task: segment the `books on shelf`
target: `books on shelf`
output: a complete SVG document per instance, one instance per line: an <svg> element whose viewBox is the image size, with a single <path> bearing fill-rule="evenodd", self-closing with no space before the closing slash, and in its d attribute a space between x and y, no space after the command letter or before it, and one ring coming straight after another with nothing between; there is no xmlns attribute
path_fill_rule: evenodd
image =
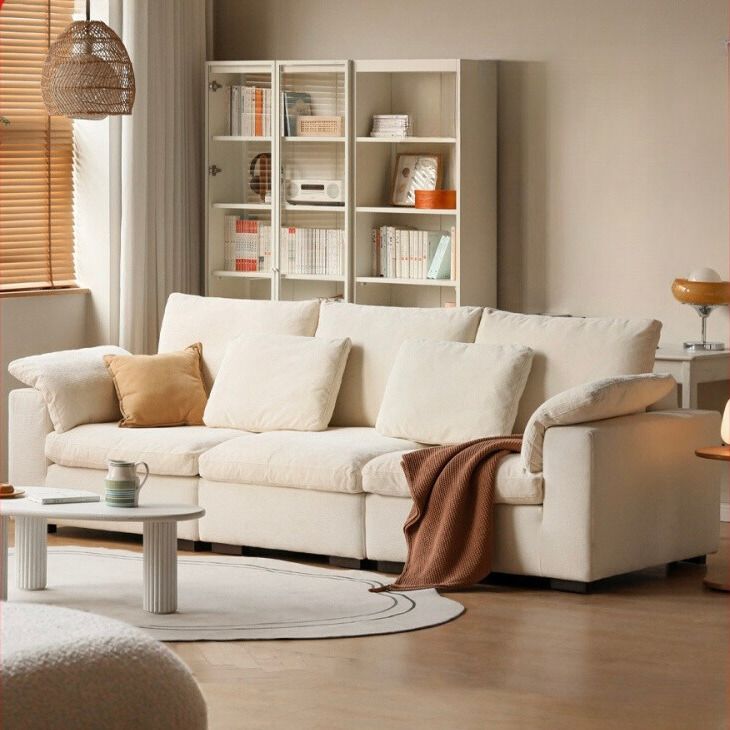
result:
<svg viewBox="0 0 730 730"><path fill-rule="evenodd" d="M435 231L419 230L406 227L383 226L371 230L373 276L401 279L451 279L455 266L455 247L451 244L455 239L455 227L448 231Z"/></svg>
<svg viewBox="0 0 730 730"><path fill-rule="evenodd" d="M75 503L96 502L100 502L100 496L90 491L60 488L38 487L28 491L26 497L28 500L45 505Z"/></svg>
<svg viewBox="0 0 730 730"><path fill-rule="evenodd" d="M271 226L257 220L247 219L234 215L226 215L224 226L224 269L228 271L251 272L269 272L271 268Z"/></svg>
<svg viewBox="0 0 730 730"><path fill-rule="evenodd" d="M379 115L373 115L370 137L406 137L412 135L412 123L409 115L399 114L383 114Z"/></svg>
<svg viewBox="0 0 730 730"><path fill-rule="evenodd" d="M284 136L297 136L297 121L299 116L310 116L312 113L312 104L311 95L306 92L300 92L286 91L281 94L282 99L283 119L283 130Z"/></svg>
<svg viewBox="0 0 730 730"><path fill-rule="evenodd" d="M266 137L271 135L271 89L264 87L237 85L232 85L228 87L229 134L233 136L257 136Z"/></svg>
<svg viewBox="0 0 730 730"><path fill-rule="evenodd" d="M288 226L283 226L281 230L281 260L283 273L294 274L333 276L340 276L344 274L344 246L345 238L343 229L329 229Z"/></svg>

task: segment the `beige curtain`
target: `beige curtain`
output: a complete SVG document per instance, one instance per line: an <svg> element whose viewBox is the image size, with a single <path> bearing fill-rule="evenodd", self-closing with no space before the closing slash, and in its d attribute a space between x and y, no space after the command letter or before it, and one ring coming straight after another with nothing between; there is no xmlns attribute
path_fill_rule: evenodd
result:
<svg viewBox="0 0 730 730"><path fill-rule="evenodd" d="M119 339L122 346L135 353L156 352L158 334L165 303L170 292L198 293L200 289L200 265L202 246L202 188L204 104L203 88L206 39L206 0L123 0L122 36L134 65L137 93L133 114L122 119L121 166L121 246L119 266Z"/></svg>

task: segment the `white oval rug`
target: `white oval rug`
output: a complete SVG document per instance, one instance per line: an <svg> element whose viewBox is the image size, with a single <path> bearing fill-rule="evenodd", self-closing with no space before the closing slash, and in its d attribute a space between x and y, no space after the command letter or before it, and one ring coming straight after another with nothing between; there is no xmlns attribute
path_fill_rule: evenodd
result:
<svg viewBox="0 0 730 730"><path fill-rule="evenodd" d="M67 547L48 549L48 588L43 591L21 591L15 587L13 550L9 562L9 600L59 605L108 616L142 628L161 641L180 641L256 639L305 639L395 633L425 628L452 620L464 611L463 606L431 589L399 593L370 593L369 588L392 582L393 576L384 577L371 572L338 570L270 559L210 555L178 557L178 613L154 616L141 609L143 572L142 554L98 548Z"/></svg>

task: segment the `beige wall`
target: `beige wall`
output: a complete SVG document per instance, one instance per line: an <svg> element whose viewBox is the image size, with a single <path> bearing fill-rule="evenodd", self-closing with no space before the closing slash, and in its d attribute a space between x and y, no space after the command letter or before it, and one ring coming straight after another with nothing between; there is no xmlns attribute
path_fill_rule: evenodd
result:
<svg viewBox="0 0 730 730"><path fill-rule="evenodd" d="M675 343L698 332L697 315L673 301L669 288L672 279L699 266L712 266L728 277L727 101L725 36L728 23L728 0L343 0L215 0L215 59L278 58L462 57L500 59L499 260L500 307L517 311L657 317L664 322L663 343ZM724 311L712 315L709 333L716 338L728 339L728 314Z"/></svg>

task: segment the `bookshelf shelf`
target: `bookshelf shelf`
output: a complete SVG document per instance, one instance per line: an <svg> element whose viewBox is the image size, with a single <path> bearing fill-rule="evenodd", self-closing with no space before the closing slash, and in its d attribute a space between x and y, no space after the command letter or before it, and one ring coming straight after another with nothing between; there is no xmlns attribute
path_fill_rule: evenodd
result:
<svg viewBox="0 0 730 730"><path fill-rule="evenodd" d="M346 141L346 137L316 136L285 136L281 138L287 143L329 143L343 143Z"/></svg>
<svg viewBox="0 0 730 730"><path fill-rule="evenodd" d="M231 142L251 142L270 143L273 139L269 136L252 136L230 135L213 135L212 138L214 141Z"/></svg>
<svg viewBox="0 0 730 730"><path fill-rule="evenodd" d="M322 205L312 204L314 205L285 203L282 208L287 211L306 212L333 212L346 213L346 208L342 205L336 205L332 204Z"/></svg>
<svg viewBox="0 0 730 730"><path fill-rule="evenodd" d="M216 209L227 210L240 210L263 211L271 211L271 204L265 203L213 203L212 207Z"/></svg>
<svg viewBox="0 0 730 730"><path fill-rule="evenodd" d="M270 272L245 272L222 270L213 270L212 275L219 278L229 278L252 279L271 279L272 275Z"/></svg>
<svg viewBox="0 0 730 730"><path fill-rule="evenodd" d="M360 136L356 138L356 143L404 144L455 144L458 140L454 137L417 137L413 136L405 137L380 137Z"/></svg>
<svg viewBox="0 0 730 730"><path fill-rule="evenodd" d="M361 284L399 285L420 286L449 287L456 287L458 282L454 280L415 279L390 278L382 277L366 277L356 277L356 283Z"/></svg>
<svg viewBox="0 0 730 730"><path fill-rule="evenodd" d="M437 307L449 305L495 306L496 302L496 143L497 91L495 62L452 59L371 59L354 61L212 61L207 64L206 124L205 247L206 294L212 296L286 300L338 297L347 302L394 306ZM440 188L457 191L457 209L420 209L390 205L398 154L438 154L441 174ZM286 199L290 181L341 181L345 205L292 204ZM299 115L342 118L342 126L322 131L343 131L342 136L293 136ZM410 137L370 137L374 115L408 114ZM449 252L451 279L407 279L393 276L406 258L421 267L439 255L440 275L449 275ZM374 255L373 244L387 235L380 256ZM259 267L262 271L231 271L237 260L238 268ZM403 236L402 230L427 231L419 234ZM330 274L293 273L301 271L326 271ZM260 202L269 190L271 203Z"/></svg>
<svg viewBox="0 0 730 730"><path fill-rule="evenodd" d="M361 213L366 213L420 215L457 216L457 209L434 209L391 206L357 206L356 212Z"/></svg>
<svg viewBox="0 0 730 730"><path fill-rule="evenodd" d="M320 275L294 274L282 273L280 277L293 281L312 281L314 282L318 281L329 282L345 282L345 276L331 275Z"/></svg>

